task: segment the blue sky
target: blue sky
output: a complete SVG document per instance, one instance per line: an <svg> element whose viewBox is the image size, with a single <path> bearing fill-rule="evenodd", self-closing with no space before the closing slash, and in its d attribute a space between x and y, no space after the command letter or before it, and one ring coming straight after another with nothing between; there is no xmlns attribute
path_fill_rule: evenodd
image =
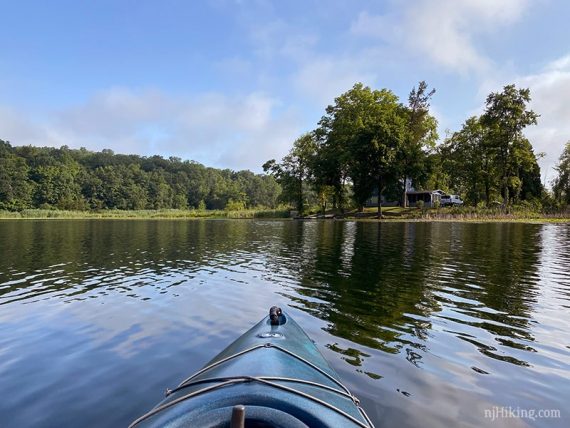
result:
<svg viewBox="0 0 570 428"><path fill-rule="evenodd" d="M553 176L552 168L570 134L570 2L549 0L499 0L319 1L181 1L0 1L0 137L16 145L25 144L113 149L117 152L177 156L218 167L259 169L264 160L282 157L298 135L315 127L327 104L359 80L376 88L388 87L405 100L410 89L422 79L438 90L431 104L443 137L446 129L457 130L468 116L481 112L486 94L512 82L531 89L534 110L541 114L540 124L526 133L538 152L547 153L541 163L548 180Z"/></svg>

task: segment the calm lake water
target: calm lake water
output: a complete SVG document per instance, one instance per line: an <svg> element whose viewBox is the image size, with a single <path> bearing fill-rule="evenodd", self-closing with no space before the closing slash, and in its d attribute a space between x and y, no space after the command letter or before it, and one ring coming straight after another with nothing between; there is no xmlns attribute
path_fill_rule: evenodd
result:
<svg viewBox="0 0 570 428"><path fill-rule="evenodd" d="M162 399L164 388L175 386L263 317L271 305L277 304L289 311L315 342L349 388L359 397L376 426L420 427L465 426L570 426L570 225L323 222L211 220L179 221L116 220L28 221L0 221L0 427L123 427ZM491 410L510 406L512 412L545 409L559 410L562 418L489 418Z"/></svg>

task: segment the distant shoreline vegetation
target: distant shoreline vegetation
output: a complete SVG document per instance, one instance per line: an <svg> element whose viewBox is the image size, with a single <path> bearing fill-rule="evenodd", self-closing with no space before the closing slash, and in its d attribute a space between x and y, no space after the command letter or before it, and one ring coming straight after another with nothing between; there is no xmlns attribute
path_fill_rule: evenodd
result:
<svg viewBox="0 0 570 428"><path fill-rule="evenodd" d="M427 219L452 219L567 218L570 207L570 141L563 148L550 191L542 182L537 153L522 131L536 124L541 116L529 109L530 91L509 85L487 97L485 110L481 116L468 118L458 132L450 133L438 146L437 121L430 113L430 101L435 92L423 81L410 92L407 103L402 103L390 89L374 90L360 83L338 97L326 109L316 128L295 140L289 153L279 161L271 159L262 166L265 174L207 167L196 162L172 157L115 154L112 150L90 151L84 148L16 146L0 139L0 218L282 218L290 216L304 218L320 214L321 218L370 218ZM424 209L423 201L407 200L411 187L432 195L435 189L462 197L466 206L448 209L440 207L440 201L429 201L430 209ZM400 211L388 210L384 205L399 205ZM367 209L373 199L377 214Z"/></svg>
<svg viewBox="0 0 570 428"><path fill-rule="evenodd" d="M278 209L281 187L272 176L245 171L211 168L192 161L186 161L173 157L166 159L160 156L144 157L136 155L115 154L110 150L95 152L82 149L23 146L13 146L0 139L0 210L19 211L30 209L78 211L192 209L199 211L216 210L241 211L255 209Z"/></svg>

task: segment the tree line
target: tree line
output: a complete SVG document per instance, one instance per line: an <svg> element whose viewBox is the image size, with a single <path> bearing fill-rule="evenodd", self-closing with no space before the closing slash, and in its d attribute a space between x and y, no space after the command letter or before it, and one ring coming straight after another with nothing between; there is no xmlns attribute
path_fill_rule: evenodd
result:
<svg viewBox="0 0 570 428"><path fill-rule="evenodd" d="M0 139L0 209L16 211L31 208L80 210L117 209L127 210L146 209L192 208L201 209L239 209L257 207L276 208L281 190L280 186L272 176L243 171L236 172L228 169L209 168L195 162L173 157L166 159L160 156L145 157L134 155L115 154L110 149L99 152L88 151L84 148L79 149L24 146L14 146Z"/></svg>
<svg viewBox="0 0 570 428"><path fill-rule="evenodd" d="M398 201L404 208L408 200L405 196L406 184L411 182L416 190L432 190L439 189L462 196L467 204L486 206L498 205L508 211L511 206L525 201L540 204L548 199L549 203L569 204L568 180L570 161L570 147L566 146L566 156L559 166L559 177L553 185L555 202L542 184L540 170L537 160L543 155L534 153L532 145L523 133L525 129L536 124L539 116L528 107L531 100L529 89L509 85L487 97L484 113L467 119L459 131L448 134L442 143L438 145L437 121L430 111L430 102L435 92L422 80L409 94L407 102L403 102L389 89L376 90L359 83L335 99L333 104L328 106L314 130L299 137L287 155L279 162L273 159L263 165L264 170L275 177L284 189L281 198L295 205L301 213L311 205L319 204L324 211L328 207L343 211L346 207L362 208L373 193L378 195L378 216L382 215L382 200Z"/></svg>
<svg viewBox="0 0 570 428"><path fill-rule="evenodd" d="M80 149L19 146L0 140L0 209L16 211L31 208L50 208L79 210L120 209L124 210L178 208L214 209L273 208L280 204L293 205L301 214L318 206L323 212L330 208L342 212L348 208L362 209L372 194L378 195L378 216L382 215L382 200L398 201L404 208L408 200L405 196L406 184L411 182L416 190L441 190L460 195L467 204L478 206L500 206L507 210L513 205L526 201L538 206L562 207L570 204L570 141L566 145L557 168L558 176L552 183L552 192L547 191L542 184L538 160L542 154L536 154L523 131L536 123L540 116L529 109L530 90L509 85L487 97L484 111L481 115L468 118L458 131L448 134L438 146L437 121L430 111L430 102L436 91L422 81L410 91L407 101L403 102L389 89L376 90L359 83L338 97L326 109L315 129L299 137L282 161L269 160L262 167L267 174L211 168L175 157L124 155L108 150L97 152Z"/></svg>

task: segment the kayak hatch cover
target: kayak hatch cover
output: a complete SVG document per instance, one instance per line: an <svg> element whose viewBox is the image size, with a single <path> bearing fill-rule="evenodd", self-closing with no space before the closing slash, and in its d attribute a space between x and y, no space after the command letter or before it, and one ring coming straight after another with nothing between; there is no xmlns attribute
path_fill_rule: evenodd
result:
<svg viewBox="0 0 570 428"><path fill-rule="evenodd" d="M166 398L150 411L133 422L130 427L144 428L156 427L255 428L358 427L373 428L373 424L360 406L359 402L341 382L335 371L331 368L310 338L291 317L274 306L266 317L225 349L200 370L185 380L173 390L167 390Z"/></svg>

